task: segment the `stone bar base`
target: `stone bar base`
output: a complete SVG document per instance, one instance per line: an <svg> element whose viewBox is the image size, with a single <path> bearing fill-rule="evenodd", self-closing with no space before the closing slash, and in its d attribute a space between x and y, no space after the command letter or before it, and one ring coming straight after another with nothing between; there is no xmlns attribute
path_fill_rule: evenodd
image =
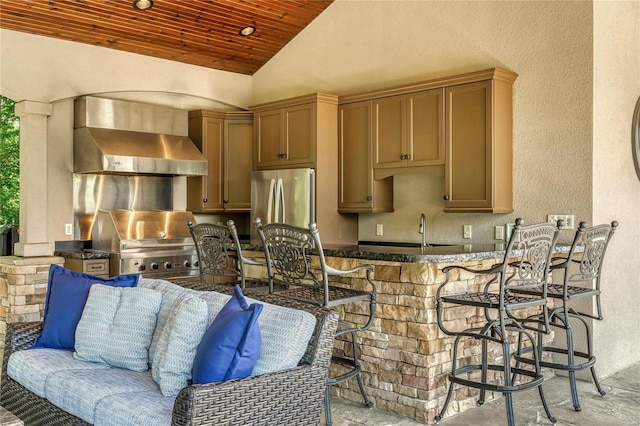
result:
<svg viewBox="0 0 640 426"><path fill-rule="evenodd" d="M55 256L37 257L27 257L7 256L0 258L0 337L4 343L7 323L38 321L42 320L47 287L48 275L50 264L64 265L64 258ZM4 345L0 345L0 360L1 362Z"/></svg>

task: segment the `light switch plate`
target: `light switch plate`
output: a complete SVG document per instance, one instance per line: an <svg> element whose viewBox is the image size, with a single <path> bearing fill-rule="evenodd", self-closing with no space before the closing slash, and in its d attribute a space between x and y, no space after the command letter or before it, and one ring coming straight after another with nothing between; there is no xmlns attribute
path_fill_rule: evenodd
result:
<svg viewBox="0 0 640 426"><path fill-rule="evenodd" d="M472 237L472 226L470 225L464 225L463 228L463 238L466 239L471 239Z"/></svg>
<svg viewBox="0 0 640 426"><path fill-rule="evenodd" d="M69 236L72 235L73 235L73 225L71 224L65 224L65 235Z"/></svg>
<svg viewBox="0 0 640 426"><path fill-rule="evenodd" d="M504 226L498 225L494 227L494 239L499 240L504 240Z"/></svg>
<svg viewBox="0 0 640 426"><path fill-rule="evenodd" d="M383 224L377 224L376 227L376 235L379 236L383 236Z"/></svg>

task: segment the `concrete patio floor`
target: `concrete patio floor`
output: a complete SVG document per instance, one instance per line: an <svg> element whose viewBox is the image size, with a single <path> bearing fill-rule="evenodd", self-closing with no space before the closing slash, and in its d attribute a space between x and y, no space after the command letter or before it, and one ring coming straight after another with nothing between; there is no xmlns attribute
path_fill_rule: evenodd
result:
<svg viewBox="0 0 640 426"><path fill-rule="evenodd" d="M582 411L574 412L567 377L555 376L544 382L544 392L552 413L557 419L556 426L627 426L640 425L640 362L631 367L599 381L607 394L603 397L597 391L594 384L584 381L578 381L578 390ZM370 409L358 404L335 397L332 401L333 426L413 426L422 424L411 419L395 415L382 410ZM439 422L439 426L494 426L507 424L506 415L503 398L498 398L479 407L471 409L459 414L446 417ZM539 426L551 425L542 408L536 388L513 394L516 425Z"/></svg>

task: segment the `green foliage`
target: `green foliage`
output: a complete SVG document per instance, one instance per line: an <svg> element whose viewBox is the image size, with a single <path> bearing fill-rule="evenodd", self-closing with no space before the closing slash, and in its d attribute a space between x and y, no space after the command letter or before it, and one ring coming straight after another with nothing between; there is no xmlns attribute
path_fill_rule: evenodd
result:
<svg viewBox="0 0 640 426"><path fill-rule="evenodd" d="M15 115L15 102L7 98L0 96L0 224L19 224L19 121Z"/></svg>

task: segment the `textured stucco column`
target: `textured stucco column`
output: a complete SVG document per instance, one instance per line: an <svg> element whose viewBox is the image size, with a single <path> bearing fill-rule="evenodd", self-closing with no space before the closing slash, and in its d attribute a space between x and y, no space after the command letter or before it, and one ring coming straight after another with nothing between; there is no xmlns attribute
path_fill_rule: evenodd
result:
<svg viewBox="0 0 640 426"><path fill-rule="evenodd" d="M52 112L52 104L32 101L23 101L15 104L15 113L20 119L20 242L15 245L14 254L22 257L45 256L53 255L54 249L54 242L48 240L47 229L47 148L47 118Z"/></svg>

